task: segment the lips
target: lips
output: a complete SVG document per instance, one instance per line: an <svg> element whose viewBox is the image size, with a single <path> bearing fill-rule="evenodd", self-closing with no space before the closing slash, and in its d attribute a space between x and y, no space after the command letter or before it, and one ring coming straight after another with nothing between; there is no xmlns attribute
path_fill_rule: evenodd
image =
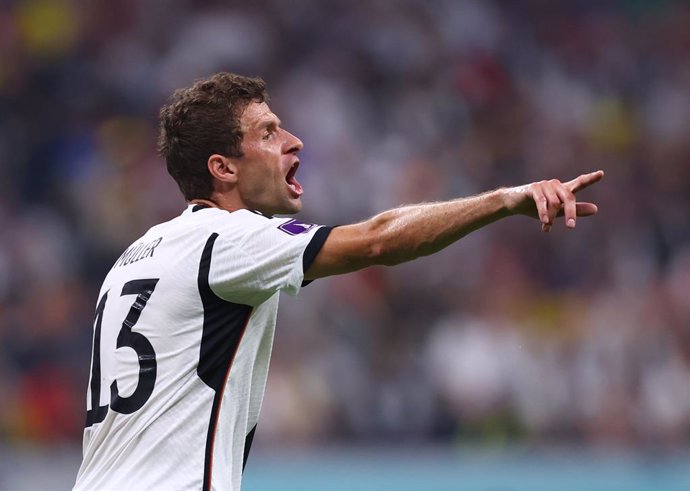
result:
<svg viewBox="0 0 690 491"><path fill-rule="evenodd" d="M287 183L293 197L298 198L303 194L303 189L301 185L297 180L295 176L299 165L299 161L296 161L290 169L287 174L285 179Z"/></svg>

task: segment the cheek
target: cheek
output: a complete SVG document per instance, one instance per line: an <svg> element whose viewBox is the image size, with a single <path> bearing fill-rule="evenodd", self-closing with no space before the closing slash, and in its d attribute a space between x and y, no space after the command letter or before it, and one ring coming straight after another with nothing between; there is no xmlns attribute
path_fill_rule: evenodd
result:
<svg viewBox="0 0 690 491"><path fill-rule="evenodd" d="M255 147L247 147L245 157L252 157L244 162L244 168L240 180L240 186L244 191L259 195L274 190L279 187L284 178L280 165L280 155L276 155L275 152L264 149L259 149Z"/></svg>
<svg viewBox="0 0 690 491"><path fill-rule="evenodd" d="M256 196L260 196L267 193L270 193L278 187L279 182L282 178L279 173L273 167L260 164L257 162L256 166L252 167L251 171L246 175L245 188L246 191L250 192Z"/></svg>

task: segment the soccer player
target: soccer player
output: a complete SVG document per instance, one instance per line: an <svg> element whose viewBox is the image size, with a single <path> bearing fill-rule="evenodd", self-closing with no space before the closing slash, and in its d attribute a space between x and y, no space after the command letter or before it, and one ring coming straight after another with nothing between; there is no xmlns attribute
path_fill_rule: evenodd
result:
<svg viewBox="0 0 690 491"><path fill-rule="evenodd" d="M83 454L74 490L239 490L244 466L256 428L266 382L280 291L296 294L307 281L377 265L393 265L435 253L473 231L508 215L523 214L538 218L544 231L549 231L558 215L564 215L566 227L575 228L577 217L596 214L595 204L576 202L574 194L604 177L601 170L566 182L548 180L451 201L407 206L383 212L364 222L332 228L274 216L300 212L303 189L296 177L302 142L282 127L280 119L269 109L264 81L223 72L176 92L160 113L159 149L189 206L178 217L153 227L124 251L107 274L97 300Z"/></svg>

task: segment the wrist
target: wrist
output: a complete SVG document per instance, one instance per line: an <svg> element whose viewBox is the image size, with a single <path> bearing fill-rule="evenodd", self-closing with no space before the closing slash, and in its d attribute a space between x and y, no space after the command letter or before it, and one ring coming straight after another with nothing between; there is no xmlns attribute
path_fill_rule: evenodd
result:
<svg viewBox="0 0 690 491"><path fill-rule="evenodd" d="M506 215L513 215L522 213L521 208L525 201L526 190L526 186L517 186L515 187L501 188L497 190L501 198L502 202L503 210Z"/></svg>
<svg viewBox="0 0 690 491"><path fill-rule="evenodd" d="M515 214L519 201L519 193L516 192L516 188L512 187L503 187L495 190L494 192L499 204L499 214L503 216L507 216Z"/></svg>

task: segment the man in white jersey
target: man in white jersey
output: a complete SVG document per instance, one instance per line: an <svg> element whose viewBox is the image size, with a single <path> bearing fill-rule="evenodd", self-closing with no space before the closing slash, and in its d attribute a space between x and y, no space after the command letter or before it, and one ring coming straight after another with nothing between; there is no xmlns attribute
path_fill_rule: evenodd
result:
<svg viewBox="0 0 690 491"><path fill-rule="evenodd" d="M303 190L296 178L302 141L282 128L279 118L269 110L264 81L222 72L173 94L170 104L162 107L159 149L189 205L180 216L152 228L125 251L106 276L97 301L82 461L74 490L199 490L238 491L259 415L268 371L280 290L295 295L304 283L325 276L355 271L373 265L393 265L439 251L474 230L511 214L525 214L539 219L543 230L548 232L557 216L565 215L566 226L574 229L577 217L596 214L595 204L575 202L574 193L602 179L602 171L580 176L568 182L549 180L445 202L420 204L389 210L362 222L333 228L273 216L300 212Z"/></svg>

